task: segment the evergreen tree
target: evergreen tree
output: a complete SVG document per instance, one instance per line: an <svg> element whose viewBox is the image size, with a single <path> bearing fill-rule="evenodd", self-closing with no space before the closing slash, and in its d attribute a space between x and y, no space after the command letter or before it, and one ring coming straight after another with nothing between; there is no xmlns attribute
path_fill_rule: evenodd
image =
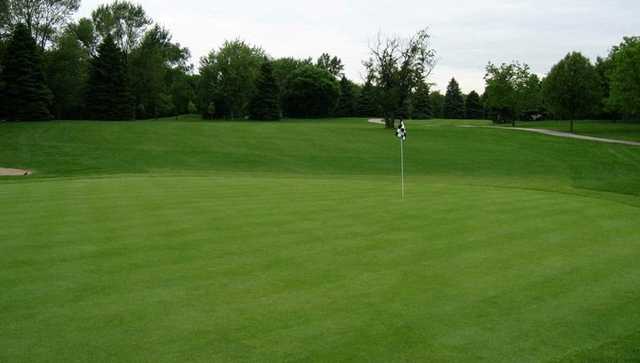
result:
<svg viewBox="0 0 640 363"><path fill-rule="evenodd" d="M414 119L429 119L433 117L432 111L432 107L429 89L429 85L422 81L417 87L413 99L413 115L412 115Z"/></svg>
<svg viewBox="0 0 640 363"><path fill-rule="evenodd" d="M431 105L432 107L432 112L433 118L443 118L444 116L443 110L444 106L444 95L441 94L440 91L435 91L430 94Z"/></svg>
<svg viewBox="0 0 640 363"><path fill-rule="evenodd" d="M475 91L471 91L466 98L465 103L465 117L469 119L481 119L483 116L483 108L481 103L479 94Z"/></svg>
<svg viewBox="0 0 640 363"><path fill-rule="evenodd" d="M351 82L343 75L340 82L340 94L334 115L341 117L349 117L354 116L355 112L355 99L352 82Z"/></svg>
<svg viewBox="0 0 640 363"><path fill-rule="evenodd" d="M363 87L357 102L357 108L356 112L358 116L368 117L372 117L381 116L382 113L377 106L376 99L376 88L369 79Z"/></svg>
<svg viewBox="0 0 640 363"><path fill-rule="evenodd" d="M462 93L456 80L453 77L447 88L447 91L445 96L443 110L445 118L454 119L460 119L464 117L464 99Z"/></svg>
<svg viewBox="0 0 640 363"><path fill-rule="evenodd" d="M86 100L87 104L86 109L87 116L93 119L104 120L129 120L133 118L134 112L133 100L130 91L129 86L127 65L124 54L116 45L112 37L108 34L98 48L97 56L91 60Z"/></svg>
<svg viewBox="0 0 640 363"><path fill-rule="evenodd" d="M273 73L272 63L267 61L262 64L260 76L258 77L256 85L256 92L251 101L249 107L249 113L251 118L255 120L280 120L280 111L279 88Z"/></svg>
<svg viewBox="0 0 640 363"><path fill-rule="evenodd" d="M19 24L15 28L5 53L3 64L3 75L4 91L2 96L7 119L20 121L47 120L52 118L49 108L52 96L50 91L47 87L43 76L40 52L28 28L23 24Z"/></svg>

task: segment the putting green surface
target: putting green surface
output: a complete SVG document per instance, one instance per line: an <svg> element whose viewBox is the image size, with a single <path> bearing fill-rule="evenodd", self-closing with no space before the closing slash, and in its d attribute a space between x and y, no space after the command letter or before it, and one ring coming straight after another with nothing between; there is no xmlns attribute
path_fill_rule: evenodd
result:
<svg viewBox="0 0 640 363"><path fill-rule="evenodd" d="M463 129L447 123L409 123L407 200L399 201L398 144L392 133L360 120L264 123L182 122L0 124L0 131L14 142L0 145L0 165L33 168L37 173L27 178L0 178L0 361L405 361L632 362L640 360L640 177L640 149L489 129Z"/></svg>

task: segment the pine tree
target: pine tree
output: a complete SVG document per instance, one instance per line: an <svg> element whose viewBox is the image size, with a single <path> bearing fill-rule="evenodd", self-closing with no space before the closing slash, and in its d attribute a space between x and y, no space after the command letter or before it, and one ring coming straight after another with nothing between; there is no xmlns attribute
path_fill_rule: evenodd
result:
<svg viewBox="0 0 640 363"><path fill-rule="evenodd" d="M341 117L350 117L355 115L355 107L356 102L353 90L353 86L351 82L344 76L343 76L340 82L340 95L337 106L336 105L335 115Z"/></svg>
<svg viewBox="0 0 640 363"><path fill-rule="evenodd" d="M96 57L92 59L89 74L88 89L86 98L87 102L86 112L88 117L99 120L129 120L133 118L134 112L134 108L129 86L127 65L124 54L116 45L112 37L108 35L98 48L98 53Z"/></svg>
<svg viewBox="0 0 640 363"><path fill-rule="evenodd" d="M432 110L433 118L442 118L444 117L443 110L444 104L444 100L445 96L440 93L440 91L435 90L437 91L431 92L430 97Z"/></svg>
<svg viewBox="0 0 640 363"><path fill-rule="evenodd" d="M454 77L452 79L447 88L444 103L444 117L450 119L460 119L464 118L464 99L458 84Z"/></svg>
<svg viewBox="0 0 640 363"><path fill-rule="evenodd" d="M261 67L261 72L256 84L256 92L249 106L249 110L250 118L257 120L280 120L280 114L279 88L273 73L273 68L271 62L265 61Z"/></svg>
<svg viewBox="0 0 640 363"><path fill-rule="evenodd" d="M15 29L7 47L3 63L3 75L4 91L2 97L5 104L7 120L30 121L47 120L52 118L49 108L52 99L52 95L45 82L42 71L42 64L40 52L28 28L23 24L18 24Z"/></svg>
<svg viewBox="0 0 640 363"><path fill-rule="evenodd" d="M420 82L416 89L413 99L413 115L412 115L414 119L429 119L433 116L432 112L432 108L430 94L429 85L424 82Z"/></svg>
<svg viewBox="0 0 640 363"><path fill-rule="evenodd" d="M358 116L365 117L374 117L381 116L382 112L377 105L376 100L376 88L369 79L365 84L363 88L357 101L356 112Z"/></svg>
<svg viewBox="0 0 640 363"><path fill-rule="evenodd" d="M481 103L479 94L475 91L471 91L466 98L465 103L465 117L469 119L481 119L483 116L483 108Z"/></svg>

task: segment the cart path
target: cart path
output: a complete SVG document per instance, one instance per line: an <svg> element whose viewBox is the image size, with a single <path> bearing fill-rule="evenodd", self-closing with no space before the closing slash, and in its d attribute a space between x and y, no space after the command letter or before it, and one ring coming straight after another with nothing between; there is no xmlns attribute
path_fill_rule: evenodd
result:
<svg viewBox="0 0 640 363"><path fill-rule="evenodd" d="M488 128L510 130L523 131L537 133L552 136L576 139L592 141L604 143L620 144L632 146L640 146L640 142L612 139L589 136L575 134L571 133L552 130L544 129L523 128L515 127L489 126L462 125L458 127L473 128Z"/></svg>

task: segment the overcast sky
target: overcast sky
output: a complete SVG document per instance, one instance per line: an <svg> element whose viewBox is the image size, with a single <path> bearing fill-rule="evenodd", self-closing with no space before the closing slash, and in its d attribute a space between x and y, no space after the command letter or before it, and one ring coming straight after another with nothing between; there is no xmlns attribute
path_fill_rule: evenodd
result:
<svg viewBox="0 0 640 363"><path fill-rule="evenodd" d="M497 63L518 60L529 64L535 72L544 75L552 65L572 50L580 51L591 58L607 54L610 47L620 42L623 36L640 35L640 0L531 0L509 1L487 0L450 0L446 1L422 0L351 0L347 1L239 0L230 1L202 0L140 0L148 15L172 32L174 40L191 49L194 64L211 49L219 47L224 40L239 38L263 48L273 57L317 57L324 52L339 56L345 64L347 77L361 82L364 71L361 62L367 57L369 41L379 32L407 36L424 27L429 27L439 60L431 79L438 89L445 89L450 78L455 76L464 91L484 89L484 66L490 61ZM97 5L111 1L83 0L79 16L88 16Z"/></svg>

